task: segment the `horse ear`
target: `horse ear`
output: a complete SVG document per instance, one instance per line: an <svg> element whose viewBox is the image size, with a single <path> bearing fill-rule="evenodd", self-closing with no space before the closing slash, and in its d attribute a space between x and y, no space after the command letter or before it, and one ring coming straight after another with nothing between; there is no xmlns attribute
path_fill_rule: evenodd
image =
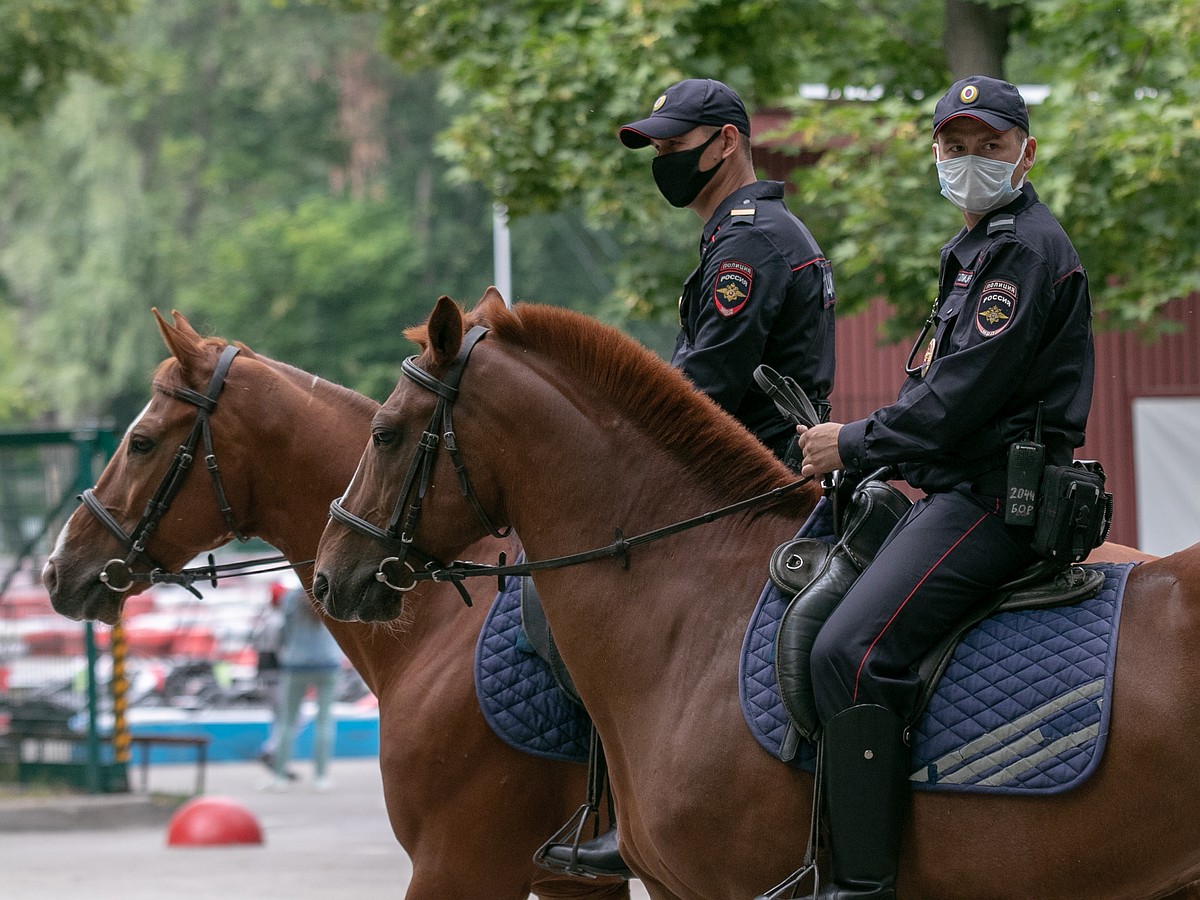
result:
<svg viewBox="0 0 1200 900"><path fill-rule="evenodd" d="M174 324L169 323L162 317L157 308L152 308L155 319L166 346L186 371L192 365L200 360L202 338L177 311L173 311Z"/></svg>
<svg viewBox="0 0 1200 900"><path fill-rule="evenodd" d="M178 310L173 310L172 314L175 326L177 329L186 333L193 337L197 343L202 340L201 336L195 330L187 319Z"/></svg>
<svg viewBox="0 0 1200 900"><path fill-rule="evenodd" d="M438 300L428 322L428 332L429 346L434 354L435 362L449 364L457 354L461 346L464 326L462 312L456 303L447 296L443 295Z"/></svg>
<svg viewBox="0 0 1200 900"><path fill-rule="evenodd" d="M508 307L505 301L502 294L496 286L490 285L479 302L478 306L482 307L491 304L499 304L503 307Z"/></svg>

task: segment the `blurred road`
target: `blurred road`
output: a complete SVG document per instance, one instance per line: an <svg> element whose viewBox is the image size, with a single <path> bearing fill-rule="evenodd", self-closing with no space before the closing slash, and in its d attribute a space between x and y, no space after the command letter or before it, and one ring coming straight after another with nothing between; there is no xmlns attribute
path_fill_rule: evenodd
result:
<svg viewBox="0 0 1200 900"><path fill-rule="evenodd" d="M166 846L166 825L172 810L142 794L89 797L0 799L0 896L5 900L245 900L312 900L354 896L358 900L400 900L412 875L409 859L394 839L385 812L377 759L334 759L329 770L334 786L325 794L312 791L310 763L296 762L301 778L288 792L275 793L258 790L268 772L257 763L220 763L208 765L206 795L233 798L252 812L265 835L263 845ZM186 763L151 767L149 785L151 793L189 794L194 788L195 769ZM648 900L643 887L635 882L633 900ZM140 787L140 773L131 766L130 777Z"/></svg>

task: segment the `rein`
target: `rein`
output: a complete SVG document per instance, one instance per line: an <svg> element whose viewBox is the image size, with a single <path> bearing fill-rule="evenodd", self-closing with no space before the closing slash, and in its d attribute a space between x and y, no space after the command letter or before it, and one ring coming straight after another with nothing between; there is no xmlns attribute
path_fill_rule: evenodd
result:
<svg viewBox="0 0 1200 900"><path fill-rule="evenodd" d="M512 565L492 565L460 560L409 574L412 581L457 582L464 578L485 576L501 578L500 591L504 590L503 579L509 575L523 576L538 571L568 567L610 557L617 557L623 568L628 568L628 550L704 525L757 505L770 503L814 480L812 476L805 476L774 489L676 523L626 538L619 527L615 529L615 540L610 544L564 556ZM408 591L412 586L392 589ZM377 572L377 580L387 583Z"/></svg>
<svg viewBox="0 0 1200 900"><path fill-rule="evenodd" d="M512 526L497 530L479 503L460 458L450 413L458 392L458 386L472 351L489 329L475 325L464 337L463 344L442 381L415 365L415 355L403 361L402 374L439 397L434 413L418 444L387 529L382 529L343 508L344 496L333 501L329 510L332 518L354 531L389 547L400 546L399 555L381 559L375 576L377 581L397 592L411 591L420 581L452 582L469 607L472 602L461 582L470 577L496 577L502 592L506 576L524 576L540 570L564 568L614 556L628 569L628 550L704 525L756 505L770 503L814 480L812 476L800 478L774 489L682 521L627 538L616 527L614 541L607 545L555 558L506 566L503 553L497 565L458 560L445 565L413 547L414 533L428 485L428 478L439 443L438 426L444 428L443 438L458 475L460 488L484 526L497 538L509 535ZM408 569L398 582L388 572L389 565ZM400 527L404 502L416 486L416 494ZM416 557L423 567L419 571L408 557Z"/></svg>
<svg viewBox="0 0 1200 900"><path fill-rule="evenodd" d="M195 459L197 447L203 438L205 455L204 460L209 472L218 507L226 524L240 542L249 541L237 527L222 484L213 448L210 420L230 367L240 348L228 344L222 352L204 394L185 388L160 388L164 393L197 407L196 419L186 440L177 450L171 464L132 532L126 532L96 496L94 488L85 489L79 498L96 519L114 536L127 552L126 558L111 558L101 569L98 579L115 593L125 593L136 583L168 583L183 586L197 597L201 596L192 583L205 578L216 588L218 575L226 573L248 574L292 568L291 564L260 569L251 568L263 564L275 564L287 559L282 555L216 566L213 556L209 554L209 565L170 573L148 553L146 546L179 490ZM134 572L132 566L139 556L152 566L151 572Z"/></svg>

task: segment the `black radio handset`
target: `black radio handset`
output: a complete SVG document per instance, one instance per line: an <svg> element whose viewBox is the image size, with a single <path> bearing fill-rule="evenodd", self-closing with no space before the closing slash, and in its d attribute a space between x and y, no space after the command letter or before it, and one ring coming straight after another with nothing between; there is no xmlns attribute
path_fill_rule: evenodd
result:
<svg viewBox="0 0 1200 900"><path fill-rule="evenodd" d="M1005 524L1034 526L1038 495L1045 462L1045 447L1042 440L1043 401L1038 401L1032 440L1014 442L1010 447L1008 458L1005 504Z"/></svg>

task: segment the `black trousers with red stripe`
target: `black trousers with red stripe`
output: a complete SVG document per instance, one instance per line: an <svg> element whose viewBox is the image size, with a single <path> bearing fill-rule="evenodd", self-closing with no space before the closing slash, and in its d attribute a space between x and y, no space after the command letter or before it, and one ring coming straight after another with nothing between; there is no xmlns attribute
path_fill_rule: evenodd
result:
<svg viewBox="0 0 1200 900"><path fill-rule="evenodd" d="M818 714L823 724L855 704L879 704L908 721L914 712L921 688L915 670L922 658L976 607L994 597L994 588L1010 580L1037 558L1030 548L1031 528L1005 525L1001 500L974 493L966 486L919 499L896 526L871 564L867 567L819 632L810 657Z"/></svg>

